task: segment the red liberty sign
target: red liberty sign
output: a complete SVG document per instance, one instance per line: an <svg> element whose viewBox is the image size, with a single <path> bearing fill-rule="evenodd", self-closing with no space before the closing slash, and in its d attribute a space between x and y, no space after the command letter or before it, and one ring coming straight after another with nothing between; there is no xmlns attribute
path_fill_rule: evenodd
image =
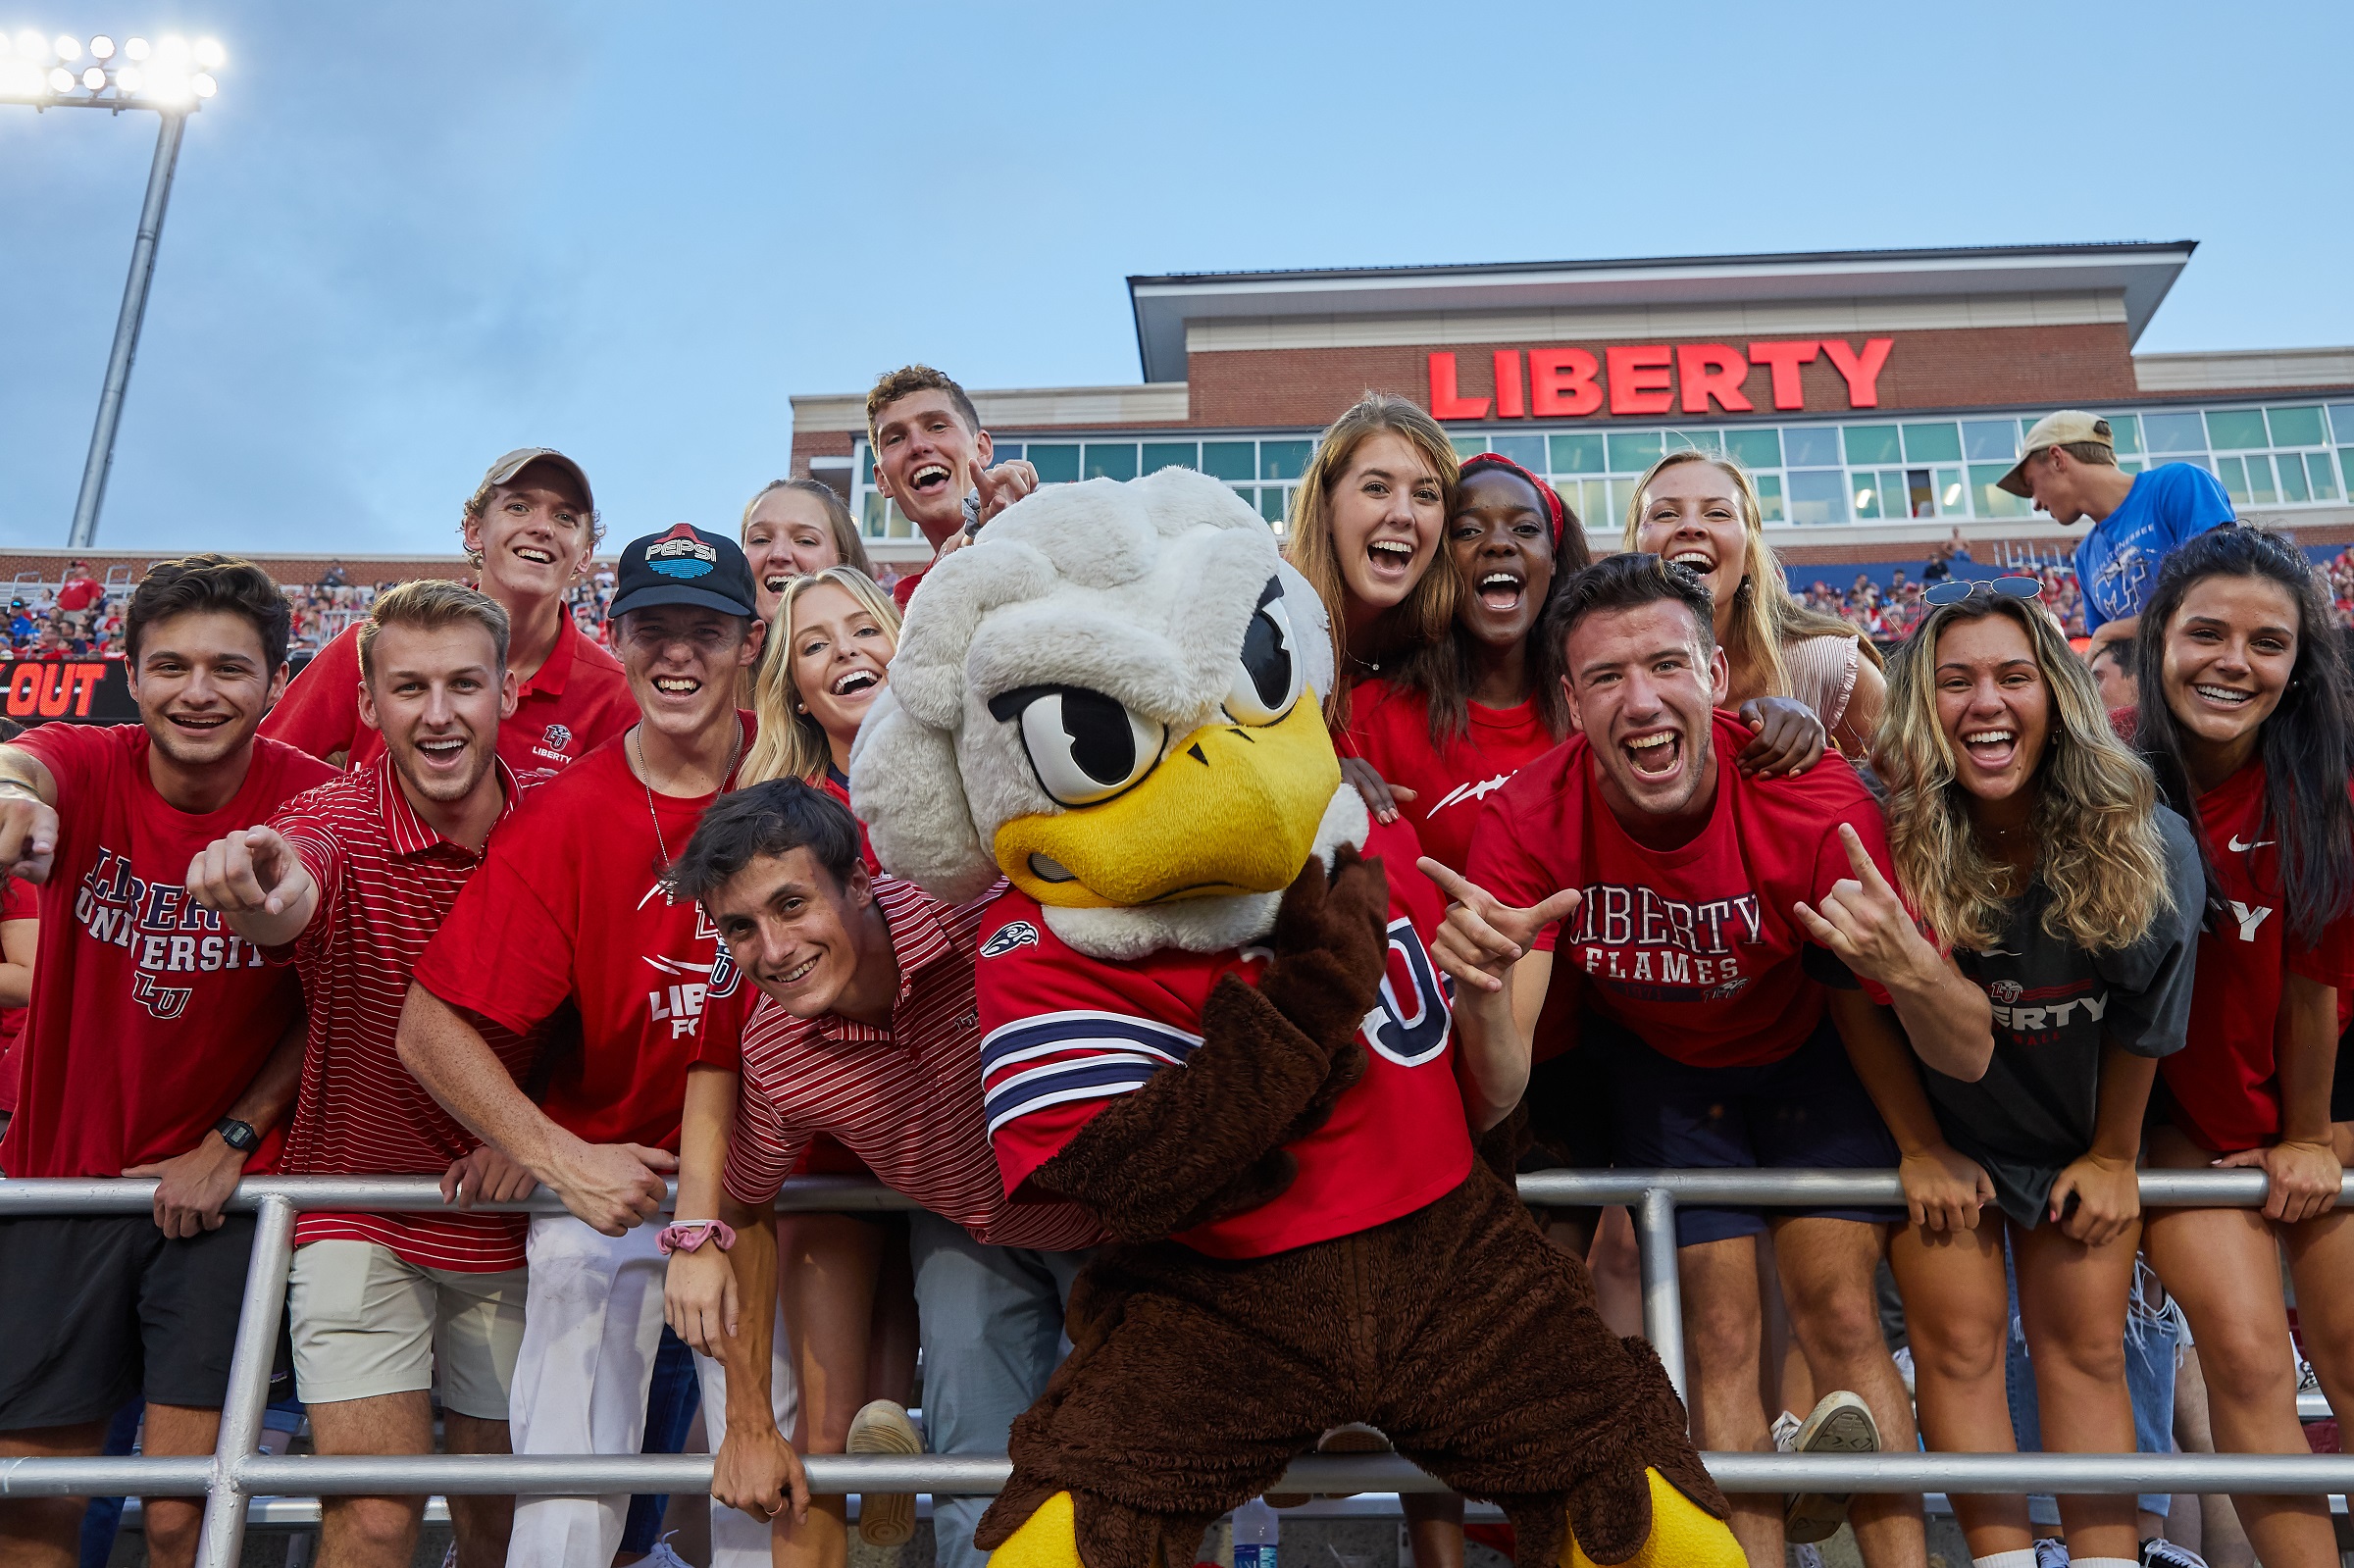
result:
<svg viewBox="0 0 2354 1568"><path fill-rule="evenodd" d="M1841 339L1756 341L1739 348L1725 343L1610 345L1601 354L1568 345L1493 351L1494 392L1490 398L1459 395L1456 353L1433 350L1428 356L1430 413L1441 420L1586 418L1607 409L1612 416L1754 412L1745 386L1754 370L1767 371L1771 408L1780 412L1806 409L1801 367L1821 358L1843 379L1851 409L1878 407L1877 380L1894 345L1892 337L1868 338L1860 349Z"/></svg>

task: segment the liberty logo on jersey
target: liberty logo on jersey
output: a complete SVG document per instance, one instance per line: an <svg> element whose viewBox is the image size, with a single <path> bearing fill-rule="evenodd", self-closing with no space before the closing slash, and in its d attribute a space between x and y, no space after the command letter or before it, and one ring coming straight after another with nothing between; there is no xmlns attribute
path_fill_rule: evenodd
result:
<svg viewBox="0 0 2354 1568"><path fill-rule="evenodd" d="M662 977L677 977L676 983L647 991L650 1024L668 1024L671 1039L695 1037L707 998L720 981L722 964L729 970L723 996L734 990L734 970L724 945L719 944L717 929L699 903L694 906L696 919L694 942L712 946L716 957L702 961L641 953L641 960ZM641 910L657 893L674 902L659 885L639 902Z"/></svg>
<svg viewBox="0 0 2354 1568"><path fill-rule="evenodd" d="M570 729L562 724L549 724L544 731L544 740L546 747L561 751L568 747L573 737Z"/></svg>
<svg viewBox="0 0 2354 1568"><path fill-rule="evenodd" d="M1378 1006L1367 1013L1359 1029L1364 1038L1383 1057L1409 1068L1429 1060L1447 1045L1452 1015L1444 983L1410 920L1400 917L1389 926L1389 963L1380 986Z"/></svg>
<svg viewBox="0 0 2354 1568"><path fill-rule="evenodd" d="M196 974L265 967L262 951L223 928L219 915L190 901L182 885L151 884L132 873L128 857L101 846L96 864L84 875L77 894L75 918L89 938L131 951L138 973L132 982L132 996L159 1021L183 1017L193 988L157 986L155 975Z"/></svg>
<svg viewBox="0 0 2354 1568"><path fill-rule="evenodd" d="M1561 933L1560 946L1578 948L1578 961L1586 972L1612 981L1661 986L1717 987L1710 999L1734 993L1746 980L1741 974L1734 943L1760 941L1764 915L1757 894L1749 893L1699 903L1666 898L1651 887L1598 884L1585 886L1580 907Z"/></svg>

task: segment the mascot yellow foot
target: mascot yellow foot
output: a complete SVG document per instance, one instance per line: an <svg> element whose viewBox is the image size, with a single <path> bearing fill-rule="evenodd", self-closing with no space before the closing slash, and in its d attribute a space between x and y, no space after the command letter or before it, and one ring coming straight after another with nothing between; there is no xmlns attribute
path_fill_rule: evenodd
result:
<svg viewBox="0 0 2354 1568"><path fill-rule="evenodd" d="M1068 1492L1058 1492L1049 1496L1006 1541L990 1554L989 1568L1080 1568L1081 1560L1076 1542L1074 1500Z"/></svg>
<svg viewBox="0 0 2354 1568"><path fill-rule="evenodd" d="M1726 1524L1701 1509L1653 1468L1646 1471L1652 1507L1652 1532L1634 1555L1619 1564L1598 1565L1577 1543L1572 1533L1565 1532L1565 1543L1560 1561L1562 1568L1747 1568L1747 1558Z"/></svg>

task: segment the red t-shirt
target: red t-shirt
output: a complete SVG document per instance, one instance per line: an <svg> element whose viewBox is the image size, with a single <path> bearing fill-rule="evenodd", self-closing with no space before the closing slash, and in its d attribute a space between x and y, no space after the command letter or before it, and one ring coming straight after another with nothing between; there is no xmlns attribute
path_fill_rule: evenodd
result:
<svg viewBox="0 0 2354 1568"><path fill-rule="evenodd" d="M1626 835L1601 793L1588 740L1581 734L1517 774L1487 807L1473 844L1469 879L1507 903L1527 908L1564 887L1583 889L1578 912L1537 935L1536 948L1556 951L1556 987L1564 971L1579 975L1592 1004L1665 1056L1696 1067L1767 1064L1786 1056L1803 1042L1822 1016L1823 989L1801 966L1808 940L1791 912L1794 901L1817 902L1852 870L1836 826L1850 822L1882 871L1893 881L1880 810L1847 761L1832 751L1797 779L1751 780L1731 764L1751 733L1730 712L1714 715L1717 790L1710 821L1689 842L1669 850L1649 849Z"/></svg>
<svg viewBox="0 0 2354 1568"><path fill-rule="evenodd" d="M1414 789L1418 798L1401 804L1401 814L1414 826L1426 854L1459 873L1467 864L1473 835L1487 799L1521 768L1561 743L1549 732L1536 697L1503 710L1468 703L1469 733L1440 745L1431 740L1427 698L1419 691L1377 679L1359 683L1352 692L1352 749L1391 784Z"/></svg>
<svg viewBox="0 0 2354 1568"><path fill-rule="evenodd" d="M334 776L330 769L291 746L257 738L245 780L228 805L202 816L179 811L158 795L148 774L149 738L144 727L51 724L26 733L15 743L43 762L56 784L60 831L55 862L39 897L41 929L32 997L20 1044L24 1072L17 1115L0 1146L0 1163L12 1177L114 1177L126 1169L189 1152L244 1092L302 1007L299 982L185 896L187 866L202 848L230 832L265 822L289 798ZM272 1128L245 1168L274 1170L282 1133Z"/></svg>
<svg viewBox="0 0 2354 1568"><path fill-rule="evenodd" d="M19 1093L23 1060L16 1048L27 1008L0 1008L0 1111L14 1114ZM0 885L0 926L12 921L38 921L37 886L20 879L10 879Z"/></svg>
<svg viewBox="0 0 2354 1568"><path fill-rule="evenodd" d="M630 769L624 741L616 737L529 794L488 844L486 854L417 965L415 979L438 998L520 1035L532 1032L570 998L579 1009L579 1048L558 1046L542 1108L551 1119L587 1140L677 1148L688 1066L694 1060L717 933L697 902L669 895L660 872L682 853L715 794L691 799L651 793ZM755 717L739 709L748 750Z"/></svg>
<svg viewBox="0 0 2354 1568"><path fill-rule="evenodd" d="M499 726L498 754L521 779L558 772L638 722L639 712L622 668L609 652L579 632L569 615L564 615L545 662L520 688L516 712ZM357 691L360 681L356 625L335 636L309 662L263 723L262 733L323 758L340 750L347 753L345 768L357 772L384 751L382 733L359 721Z"/></svg>
<svg viewBox="0 0 2354 1568"><path fill-rule="evenodd" d="M2259 759L2199 798L2197 824L2226 908L2201 933L2186 1047L2160 1060L2175 1125L2204 1148L2226 1153L2276 1141L2282 1128L2275 1031L2285 971L2339 988L2341 1003L2354 982L2354 917L2328 922L2315 944L2303 947L2287 933L2275 841L2263 825L2266 769Z"/></svg>
<svg viewBox="0 0 2354 1568"><path fill-rule="evenodd" d="M1154 1071L1182 1066L1201 1042L1201 1012L1218 979L1231 972L1254 981L1268 954L1255 947L1205 955L1168 948L1129 963L1082 956L1054 936L1034 899L1009 888L991 905L982 922L975 984L983 1037L981 1058L990 1135L1008 1194L1068 1142L1112 1097L1136 1090ZM1231 1258L1261 1256L1363 1230L1421 1208L1462 1182L1473 1153L1453 1058L1450 1000L1425 945L1445 914L1435 887L1411 870L1418 849L1409 828L1375 826L1365 851L1383 857L1391 890L1389 969L1379 1004L1358 1034L1368 1058L1364 1077L1340 1096L1324 1125L1290 1146L1299 1174L1286 1191L1257 1208L1180 1233L1176 1239L1208 1255Z"/></svg>
<svg viewBox="0 0 2354 1568"><path fill-rule="evenodd" d="M918 583L938 559L937 555L933 561L904 574L895 582L891 590L896 604L903 613Z"/></svg>
<svg viewBox="0 0 2354 1568"><path fill-rule="evenodd" d="M61 586L56 600L59 609L71 613L86 610L103 596L104 589L96 581L85 578L67 580Z"/></svg>

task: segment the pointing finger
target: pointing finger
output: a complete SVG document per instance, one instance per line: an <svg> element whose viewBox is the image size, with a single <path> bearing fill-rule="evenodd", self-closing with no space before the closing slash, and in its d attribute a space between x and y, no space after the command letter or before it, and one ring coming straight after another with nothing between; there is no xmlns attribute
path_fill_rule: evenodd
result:
<svg viewBox="0 0 2354 1568"><path fill-rule="evenodd" d="M1443 863L1424 855L1417 860L1417 868L1451 900L1469 905L1476 900L1485 901L1485 891Z"/></svg>

